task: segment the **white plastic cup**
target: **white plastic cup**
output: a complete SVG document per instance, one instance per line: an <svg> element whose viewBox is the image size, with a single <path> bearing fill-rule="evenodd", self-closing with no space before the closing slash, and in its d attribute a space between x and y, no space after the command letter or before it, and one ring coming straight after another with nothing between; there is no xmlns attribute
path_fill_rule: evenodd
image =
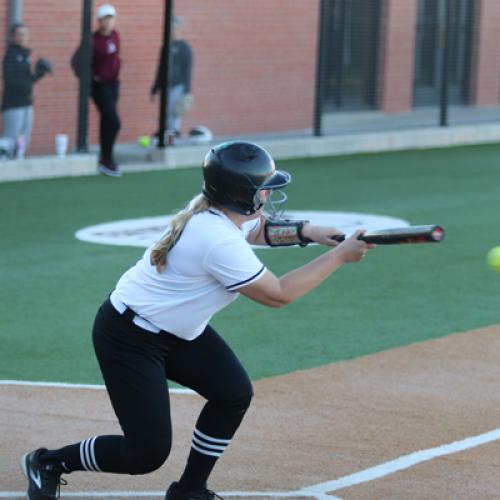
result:
<svg viewBox="0 0 500 500"><path fill-rule="evenodd" d="M56 155L59 157L64 157L66 154L68 149L69 139L68 135L66 134L57 134L55 137L55 147Z"/></svg>

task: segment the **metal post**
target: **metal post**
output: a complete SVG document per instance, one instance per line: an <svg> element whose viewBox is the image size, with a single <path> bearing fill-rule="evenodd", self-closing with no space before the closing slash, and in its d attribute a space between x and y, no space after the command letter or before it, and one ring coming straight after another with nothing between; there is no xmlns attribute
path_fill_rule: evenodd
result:
<svg viewBox="0 0 500 500"><path fill-rule="evenodd" d="M160 68L165 68L165 73L164 78L160 78L161 85L160 92L159 127L159 135L158 148L165 148L165 131L171 126L167 122L167 111L169 104L169 94L168 92L170 76L171 44L171 33L174 5L174 0L165 0L163 40L162 61L160 61Z"/></svg>
<svg viewBox="0 0 500 500"><path fill-rule="evenodd" d="M335 49L338 55L335 59L335 69L334 71L336 84L334 90L334 102L336 107L340 108L342 101L342 96L344 89L344 54L346 39L345 41L347 22L347 11L346 0L342 0L340 3L340 31Z"/></svg>
<svg viewBox="0 0 500 500"><path fill-rule="evenodd" d="M443 48L443 56L441 80L440 105L440 126L448 126L448 104L449 106L448 98L449 76L450 57L451 35L452 22L451 13L451 0L445 0L446 2L445 20Z"/></svg>
<svg viewBox="0 0 500 500"><path fill-rule="evenodd" d="M23 0L10 0L9 5L8 23L10 27L14 24L22 22L23 14Z"/></svg>
<svg viewBox="0 0 500 500"><path fill-rule="evenodd" d="M321 0L319 12L317 46L316 71L315 94L315 100L313 126L313 136L322 136L322 111L325 93L326 59L326 39L328 26L327 11L327 2L330 0Z"/></svg>
<svg viewBox="0 0 500 500"><path fill-rule="evenodd" d="M83 0L82 8L81 25L80 65L81 63L80 74L79 96L76 152L88 152L88 146L87 142L88 128L89 103L91 79L91 27L92 5L92 0Z"/></svg>

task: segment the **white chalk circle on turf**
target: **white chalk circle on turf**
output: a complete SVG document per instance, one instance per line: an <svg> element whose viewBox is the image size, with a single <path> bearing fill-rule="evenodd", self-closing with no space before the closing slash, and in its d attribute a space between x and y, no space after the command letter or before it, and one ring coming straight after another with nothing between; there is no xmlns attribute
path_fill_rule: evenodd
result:
<svg viewBox="0 0 500 500"><path fill-rule="evenodd" d="M153 217L123 220L103 223L78 230L75 234L76 238L88 242L110 245L141 247L147 247L157 240L168 226L171 216L156 216ZM362 213L346 212L312 211L287 211L283 217L298 220L307 220L316 225L335 226L346 234L350 234L359 228L370 230L383 229L408 226L409 222L403 219L380 215Z"/></svg>

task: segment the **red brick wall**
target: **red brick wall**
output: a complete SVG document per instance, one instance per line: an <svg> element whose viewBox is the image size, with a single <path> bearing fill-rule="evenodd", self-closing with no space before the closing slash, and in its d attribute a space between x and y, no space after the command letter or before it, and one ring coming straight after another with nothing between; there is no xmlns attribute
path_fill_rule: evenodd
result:
<svg viewBox="0 0 500 500"><path fill-rule="evenodd" d="M312 126L313 116L317 22L319 2L315 0L292 1L288 0L212 0L206 3L195 0L176 0L177 11L186 19L186 38L192 42L196 58L193 85L193 90L197 100L197 105L189 119L192 123L204 123L219 133L268 131L305 128Z"/></svg>
<svg viewBox="0 0 500 500"><path fill-rule="evenodd" d="M181 35L190 42L194 51L193 91L196 103L183 122L185 131L195 124L207 124L217 135L291 130L311 127L313 118L317 31L319 0L175 0L176 12L185 19ZM73 75L68 62L80 39L81 0L24 0L24 19L31 31L31 45L34 50L33 59L43 55L55 63L55 73L36 84L35 112L36 116L31 154L52 152L55 133L65 132L71 136L71 148L75 144L78 92L78 82ZM162 35L163 0L112 0L118 11L117 26L122 38L122 83L119 107L122 120L119 142L134 142L139 135L154 132L157 127L158 103L149 102L149 89L155 75ZM383 7L379 75L379 108L390 113L410 110L412 105L415 29L417 0L383 0ZM499 51L500 0L478 0L481 4L478 27L473 88L474 102L481 104L498 104L500 65ZM97 143L98 116L91 103L89 143ZM4 51L2 28L6 26L6 12L8 2L0 2L0 51ZM103 1L94 0L94 12Z"/></svg>
<svg viewBox="0 0 500 500"><path fill-rule="evenodd" d="M206 3L195 0L176 0L176 13L184 18L182 34L192 45L195 57L193 80L194 106L183 124L186 130L195 124L205 124L218 134L262 132L311 127L313 113L317 17L319 4L317 0L292 1L286 0L215 0ZM78 84L71 71L69 60L79 42L81 2L76 0L45 0L42 5L38 0L24 0L24 20L30 29L34 60L41 56L51 59L55 66L55 75L47 77L36 85L35 122L31 154L53 152L54 135L61 132L69 133L72 147L75 143L77 114ZM119 106L122 123L119 142L133 142L141 134L154 132L157 126L158 104L150 102L149 89L154 78L162 36L163 0L114 0L118 12L117 26L122 38L122 82ZM91 103L89 143L97 143L98 116ZM96 0L93 12L102 2Z"/></svg>
<svg viewBox="0 0 500 500"><path fill-rule="evenodd" d="M70 134L71 148L75 145L77 122L78 90L78 81L73 75L69 62L74 51L79 44L81 25L81 2L62 0L45 1L42 9L38 0L24 0L24 21L30 29L34 60L41 55L53 61L55 68L54 75L48 76L36 84L35 96L35 123L31 153L52 153L55 134L62 132ZM123 82L120 103L120 112L122 116L123 128L119 140L124 141L134 141L139 134L148 133L154 129L155 109L149 101L148 92L157 55L157 47L160 37L162 14L162 2L157 0L141 0L139 13L137 7L138 3L130 0L119 0L114 3L118 11L117 27L122 37ZM89 143L98 143L98 117L92 102L90 108L90 128ZM95 2L94 13L96 8L101 2ZM93 19L93 29L97 28Z"/></svg>
<svg viewBox="0 0 500 500"><path fill-rule="evenodd" d="M417 0L384 0L382 7L381 26L381 44L379 74L379 108L388 113L394 113L408 111L412 109L415 42L415 33L417 10Z"/></svg>
<svg viewBox="0 0 500 500"><path fill-rule="evenodd" d="M471 100L473 104L484 106L498 105L500 96L500 58L499 54L500 42L500 2L497 0L478 0L476 15L475 31L473 51L473 57L471 89Z"/></svg>
<svg viewBox="0 0 500 500"><path fill-rule="evenodd" d="M54 151L54 136L58 133L68 133L70 137L70 148L74 148L76 129L77 115L78 83L71 70L69 63L72 53L79 43L80 33L80 7L82 2L73 0L72 1L48 0L42 3L35 0L24 0L23 22L27 25L30 31L30 45L33 49L32 54L33 63L39 57L45 57L52 61L54 68L54 73L47 76L35 84L35 99L34 103L35 118L32 142L31 153L46 153Z"/></svg>

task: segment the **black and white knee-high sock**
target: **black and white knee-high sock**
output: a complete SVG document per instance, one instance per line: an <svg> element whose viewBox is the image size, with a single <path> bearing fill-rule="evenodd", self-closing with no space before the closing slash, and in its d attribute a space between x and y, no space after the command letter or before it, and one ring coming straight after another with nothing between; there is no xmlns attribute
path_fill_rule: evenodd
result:
<svg viewBox="0 0 500 500"><path fill-rule="evenodd" d="M179 487L185 491L191 491L204 488L210 474L218 459L223 453L232 440L208 435L195 427L192 438L192 443L190 452L185 470L179 482Z"/></svg>
<svg viewBox="0 0 500 500"><path fill-rule="evenodd" d="M52 464L60 473L69 473L75 471L109 472L127 474L142 474L154 469L162 463L168 451L163 449L155 450L152 446L147 449L139 449L123 436L102 435L89 438L77 443L55 450L48 450L40 455L40 463L45 464Z"/></svg>
<svg viewBox="0 0 500 500"><path fill-rule="evenodd" d="M97 463L95 453L95 442L97 437L93 437L85 440L80 443L79 451L80 455L80 461L83 468L88 471L102 472Z"/></svg>
<svg viewBox="0 0 500 500"><path fill-rule="evenodd" d="M39 456L41 463L49 463L53 465L62 472L68 473L79 470L83 470L100 472L102 471L96 459L95 446L97 436L83 440L79 443L69 445L57 450L48 450Z"/></svg>
<svg viewBox="0 0 500 500"><path fill-rule="evenodd" d="M241 398L222 406L209 401L202 409L192 436L192 444L186 466L179 483L179 487L185 491L194 491L205 487L209 476L217 461L229 445L245 414L250 402L251 396Z"/></svg>
<svg viewBox="0 0 500 500"><path fill-rule="evenodd" d="M203 433L196 428L195 428L193 433L192 442L192 448L199 453L206 456L212 457L219 458L225 450L229 444L231 440L229 439L222 439L209 436Z"/></svg>

